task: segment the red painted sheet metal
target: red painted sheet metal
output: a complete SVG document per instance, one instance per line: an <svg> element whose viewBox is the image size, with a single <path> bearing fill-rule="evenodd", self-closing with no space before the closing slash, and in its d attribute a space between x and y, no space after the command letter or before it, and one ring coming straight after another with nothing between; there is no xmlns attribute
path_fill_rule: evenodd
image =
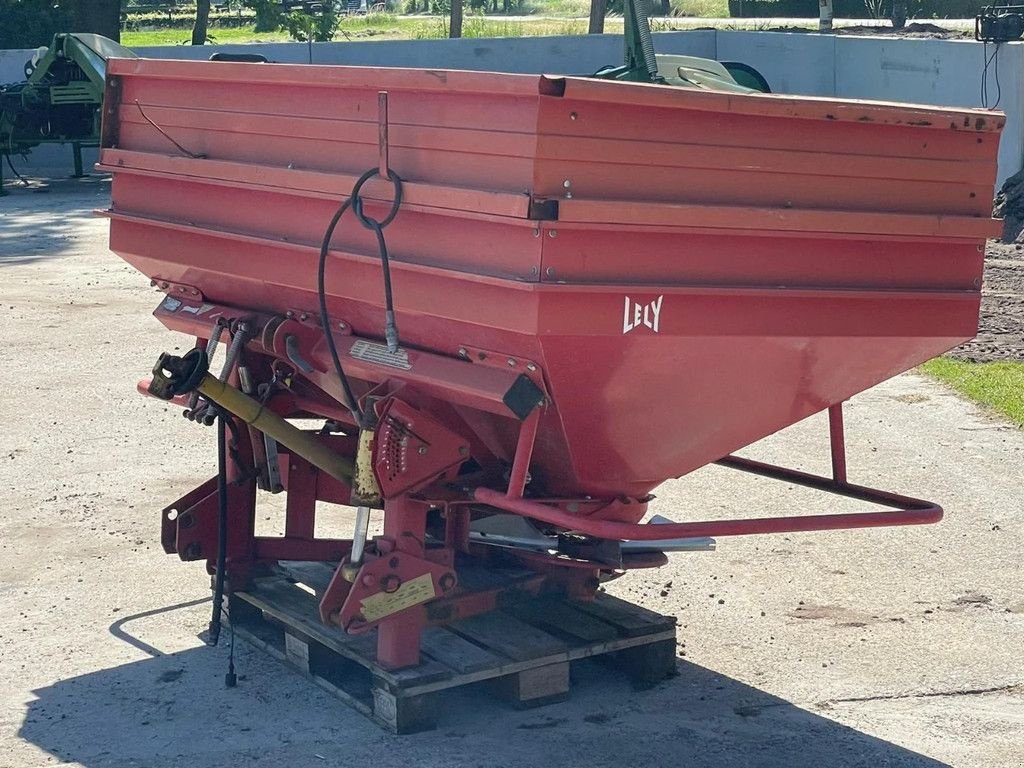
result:
<svg viewBox="0 0 1024 768"><path fill-rule="evenodd" d="M131 59L111 59L107 69L108 75L137 75L149 80L180 80L197 84L207 80L218 83L249 84L271 87L280 92L292 90L296 87L316 89L360 88L421 93L455 91L480 94L486 97L519 96L533 96L539 92L540 76L452 70L346 66L234 63L196 61L135 58Z"/></svg>
<svg viewBox="0 0 1024 768"><path fill-rule="evenodd" d="M969 294L908 295L876 293L842 297L834 293L708 289L703 295L692 290L653 292L624 292L631 302L646 304L661 299L659 332L643 326L622 334L623 294L601 293L552 301L551 311L559 316L547 323L542 303L542 324L565 329L586 305L590 324L580 317L574 330L542 336L543 364L572 456L576 479L583 487L642 494L657 485L657 479L681 475L793 423L849 397L971 337L977 322L978 300ZM568 482L553 491L568 494ZM544 466L544 450L534 453Z"/></svg>
<svg viewBox="0 0 1024 768"><path fill-rule="evenodd" d="M922 213L861 212L838 210L821 210L741 205L693 205L634 203L620 201L571 199L560 202L560 221L616 227L676 227L693 229L746 230L769 236L773 233L808 233L823 237L849 235L872 238L895 238L908 239L935 238L976 242L996 235L1000 230L999 224L990 218Z"/></svg>
<svg viewBox="0 0 1024 768"><path fill-rule="evenodd" d="M759 229L748 219L730 221L722 217L720 230L701 227L712 223L695 216L693 229L686 234L684 257L681 253L679 229L636 228L606 222L600 225L558 223L558 237L544 242L542 279L575 283L632 285L765 286L884 289L975 290L984 257L977 245L978 239L954 240L936 236L909 239L905 236L880 239L864 232L860 237L834 237L780 227L774 231L765 220ZM751 250L757 250L758 258L751 258Z"/></svg>
<svg viewBox="0 0 1024 768"><path fill-rule="evenodd" d="M572 100L568 87L564 99L543 98L538 119L538 156L534 172L534 193L562 197L569 188L575 200L624 201L631 200L779 209L879 212L990 217L991 170L998 147L998 134L969 130L929 130L904 123L887 124L854 120L858 108L870 112L868 104L824 102L851 119L813 119L778 109L735 111L735 98L719 93L682 93L653 86L657 97L628 102ZM602 83L581 85L608 94ZM950 112L946 119L955 120L960 113ZM722 105L721 112L709 109L715 103ZM989 122L1003 119L984 113ZM808 115L823 107L817 103Z"/></svg>
<svg viewBox="0 0 1024 768"><path fill-rule="evenodd" d="M538 147L538 156L547 160L578 163L615 162L653 168L670 167L693 169L711 169L727 167L762 173L797 173L815 176L831 176L839 171L848 176L866 179L902 179L920 182L943 182L955 179L981 184L990 183L990 168L984 158L906 157L856 153L858 146L847 147L839 162L835 151L810 150L794 141L792 147L728 146L716 135L691 136L689 141L670 136L653 136L638 149L632 140L626 143L616 138L549 135ZM871 147L859 147L862 152Z"/></svg>
<svg viewBox="0 0 1024 768"><path fill-rule="evenodd" d="M276 167L358 173L377 163L377 93L381 88L395 91L389 107L391 162L408 181L422 180L521 193L530 186L538 96L536 77L518 76L501 77L498 83L489 73L437 73L400 70L135 60L117 62L108 75L108 105L116 105L116 118L108 113L108 122L117 122L117 147L166 154L178 154L168 139L153 127L154 123L190 152L214 158Z"/></svg>
<svg viewBox="0 0 1024 768"><path fill-rule="evenodd" d="M209 185L202 180L163 176L154 178L131 174L119 176L114 205L124 198L133 199L131 215L249 237L319 249L323 235L319 222L329 221L339 203L339 197L310 196L281 189L249 187L243 190L221 184ZM533 235L534 227L527 220L509 217L456 218L448 212L409 206L388 230L389 251L400 261L520 280L538 280L542 241ZM358 225L353 218L340 227L332 243L335 249L377 259L377 246L373 233ZM385 210L367 202L365 209L383 217Z"/></svg>
<svg viewBox="0 0 1024 768"><path fill-rule="evenodd" d="M536 195L564 196L567 180L576 198L656 200L839 210L873 210L886 198L893 210L983 215L992 179L986 176L998 137L991 135L1002 118L987 112L910 108L857 102L817 101L753 97L639 86L621 98L603 98L622 85L565 78L563 95L545 95L552 81L527 76L453 72L443 77L416 72L391 101L391 162L409 179L519 192L529 186ZM157 124L193 153L271 166L356 172L372 163L376 150L376 87L392 87L395 71L308 66L309 77L300 86L289 66L226 64L221 77L204 62L170 62L168 68L141 59L113 71L120 95L118 111L119 145L166 153L174 148L149 122ZM958 131L925 131L929 141L921 141L922 126L965 122L973 127ZM140 94L136 77L157 71Z"/></svg>
<svg viewBox="0 0 1024 768"><path fill-rule="evenodd" d="M184 177L197 183L282 192L337 201L346 198L360 174L334 173L267 166L256 167L248 163L230 162L201 158L178 157L152 153L111 149L104 151L103 161L97 168L111 173L143 175L158 178ZM531 198L525 193L505 193L407 181L403 187L403 210L434 208L461 211L467 217L499 216L517 218L527 218ZM391 183L375 178L367 182L363 189L363 200L390 203L393 190Z"/></svg>
<svg viewBox="0 0 1024 768"><path fill-rule="evenodd" d="M972 337L977 327L983 239L994 232L988 212L1001 116L973 111L725 94L574 79L471 73L138 60L112 63L101 163L114 174L110 247L151 277L198 287L211 301L271 314L316 310L316 254L327 220L358 174L377 165L377 91L389 90L391 167L406 180L406 204L388 231L398 323L404 345L455 358L465 346L540 364L552 400L540 419L531 474L552 493L641 496L662 481L712 461ZM380 337L383 313L381 275L372 234L348 220L336 233L327 272L328 308L359 336ZM425 386L442 408L445 388L474 439L497 456L510 456L518 424L439 380ZM531 221L530 200L557 199L557 220ZM381 216L391 191L384 185L369 186L367 211ZM318 374L316 386L338 398L329 374Z"/></svg>
<svg viewBox="0 0 1024 768"><path fill-rule="evenodd" d="M315 282L309 284L309 276L315 273L318 248L114 213L108 213L111 218L110 248L150 277L199 287L206 296L219 303L266 312L284 313L290 309L305 309L313 313L317 305ZM536 348L536 295L528 290L528 284L476 275L469 277L457 271L394 261L393 268L398 317L409 316L401 333L408 343L455 353L460 345L474 342L466 336L482 337L497 342L476 346L504 349L511 345L518 352L525 339L515 337L530 333L528 347ZM333 267L327 274L330 315L344 319L359 335L378 336L383 302L378 259L369 255L335 253Z"/></svg>
<svg viewBox="0 0 1024 768"><path fill-rule="evenodd" d="M849 100L804 96L797 97L781 94L742 94L705 90L672 89L654 85L639 84L627 91L616 90L617 82L575 77L556 78L546 77L545 91L559 93L563 99L619 104L625 107L678 107L734 115L825 120L836 122L851 121L859 124L904 126L918 128L948 129L976 133L998 133L1005 124L1005 115L990 110L909 105L904 103L861 100Z"/></svg>

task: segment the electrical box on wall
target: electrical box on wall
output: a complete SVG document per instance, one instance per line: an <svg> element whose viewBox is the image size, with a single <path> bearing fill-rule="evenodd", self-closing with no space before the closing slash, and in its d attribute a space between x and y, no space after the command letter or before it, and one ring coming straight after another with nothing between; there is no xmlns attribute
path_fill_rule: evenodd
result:
<svg viewBox="0 0 1024 768"><path fill-rule="evenodd" d="M990 6L983 9L976 17L975 39L980 41L998 43L1007 42L1021 39L1024 34L1024 4L1014 6Z"/></svg>

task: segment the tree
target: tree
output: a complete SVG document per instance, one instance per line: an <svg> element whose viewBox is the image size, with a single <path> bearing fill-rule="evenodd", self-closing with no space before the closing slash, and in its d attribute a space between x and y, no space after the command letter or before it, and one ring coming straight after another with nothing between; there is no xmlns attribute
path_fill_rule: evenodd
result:
<svg viewBox="0 0 1024 768"><path fill-rule="evenodd" d="M192 45L203 45L206 43L208 34L208 26L211 4L210 0L197 0L196 13L196 17L192 32Z"/></svg>
<svg viewBox="0 0 1024 768"><path fill-rule="evenodd" d="M463 0L451 0L449 35L450 38L461 38L462 34L463 16L463 9L462 4Z"/></svg>
<svg viewBox="0 0 1024 768"><path fill-rule="evenodd" d="M120 40L121 0L80 0L74 5L74 28L67 31L97 33L116 41Z"/></svg>
<svg viewBox="0 0 1024 768"><path fill-rule="evenodd" d="M0 0L0 46L0 50L31 48L49 45L54 34L66 31L73 25L74 17L68 2L59 3L52 0Z"/></svg>
<svg viewBox="0 0 1024 768"><path fill-rule="evenodd" d="M255 10L255 32L267 32L276 31L284 25L284 17L283 6L275 0L245 0L245 5Z"/></svg>
<svg viewBox="0 0 1024 768"><path fill-rule="evenodd" d="M607 0L591 0L588 34L602 34L604 30L604 26L605 16L607 12Z"/></svg>
<svg viewBox="0 0 1024 768"><path fill-rule="evenodd" d="M902 29L905 27L908 14L908 4L907 0L894 0L892 9L891 20L894 29Z"/></svg>

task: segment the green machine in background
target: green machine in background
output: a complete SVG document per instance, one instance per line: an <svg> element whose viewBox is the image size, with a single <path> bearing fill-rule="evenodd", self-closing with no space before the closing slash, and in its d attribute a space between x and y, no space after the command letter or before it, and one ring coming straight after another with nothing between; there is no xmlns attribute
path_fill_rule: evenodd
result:
<svg viewBox="0 0 1024 768"><path fill-rule="evenodd" d="M748 65L736 62L723 62L691 56L656 54L649 21L651 0L625 0L623 7L625 50L623 65L605 67L592 75L598 78L670 85L678 87L701 88L741 93L770 92L769 84L760 73Z"/></svg>
<svg viewBox="0 0 1024 768"><path fill-rule="evenodd" d="M73 144L75 176L83 176L81 148L87 146L98 146L106 62L110 58L136 58L134 53L110 39L95 34L63 33L55 35L49 48L39 50L25 66L26 81L0 86L0 159L10 164L11 154L27 155L33 147L46 143ZM0 182L2 182L2 163L0 163Z"/></svg>

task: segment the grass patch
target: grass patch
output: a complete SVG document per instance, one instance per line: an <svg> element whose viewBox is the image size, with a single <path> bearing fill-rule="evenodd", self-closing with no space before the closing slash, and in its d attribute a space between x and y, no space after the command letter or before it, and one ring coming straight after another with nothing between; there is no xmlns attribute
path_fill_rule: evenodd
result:
<svg viewBox="0 0 1024 768"><path fill-rule="evenodd" d="M587 34L590 0L522 0L513 13L519 18L509 19L500 14L486 14L466 8L463 24L463 37L471 38L546 36ZM448 18L440 15L408 16L388 12L342 18L334 42L366 40L439 39L448 37ZM128 47L162 46L190 44L194 5L173 8L170 13L139 11L130 12L121 34L121 43ZM285 30L257 34L254 30L254 15L245 8L242 12L211 13L209 35L211 44L230 44L287 42L291 39ZM671 0L671 19L653 21L653 31L681 30L699 26L701 17L728 17L728 0ZM621 15L612 15L605 19L605 33L622 34L623 20ZM387 7L405 6L396 2Z"/></svg>
<svg viewBox="0 0 1024 768"><path fill-rule="evenodd" d="M590 9L590 0L534 0L521 5L521 13L534 13L549 16L557 16L573 18L582 18L589 17Z"/></svg>
<svg viewBox="0 0 1024 768"><path fill-rule="evenodd" d="M342 20L334 37L334 42L366 40L427 39L439 39L448 37L447 17L401 17L385 13L349 17ZM587 21L583 19L565 19L543 18L523 20L506 20L499 16L487 16L469 14L464 19L462 36L470 38L512 37L567 35L581 35L587 32ZM128 47L190 44L191 27L179 29L124 30L120 42ZM210 29L211 44L274 42L289 42L288 32L284 31L256 34L251 26ZM607 18L605 29L607 34L622 34L622 18Z"/></svg>
<svg viewBox="0 0 1024 768"><path fill-rule="evenodd" d="M728 0L675 0L672 4L673 16L682 16L712 18L730 18Z"/></svg>
<svg viewBox="0 0 1024 768"><path fill-rule="evenodd" d="M121 44L127 47L157 46L187 44L191 44L191 24L186 28L165 28L145 30L123 30L121 34ZM290 38L286 31L255 33L252 25L232 28L221 28L211 27L209 31L209 39L216 44L256 43L271 42L287 42Z"/></svg>
<svg viewBox="0 0 1024 768"><path fill-rule="evenodd" d="M1018 426L1024 426L1024 363L1015 362L971 363L940 357L921 365L921 371L945 383L971 400L988 407L1007 417Z"/></svg>

